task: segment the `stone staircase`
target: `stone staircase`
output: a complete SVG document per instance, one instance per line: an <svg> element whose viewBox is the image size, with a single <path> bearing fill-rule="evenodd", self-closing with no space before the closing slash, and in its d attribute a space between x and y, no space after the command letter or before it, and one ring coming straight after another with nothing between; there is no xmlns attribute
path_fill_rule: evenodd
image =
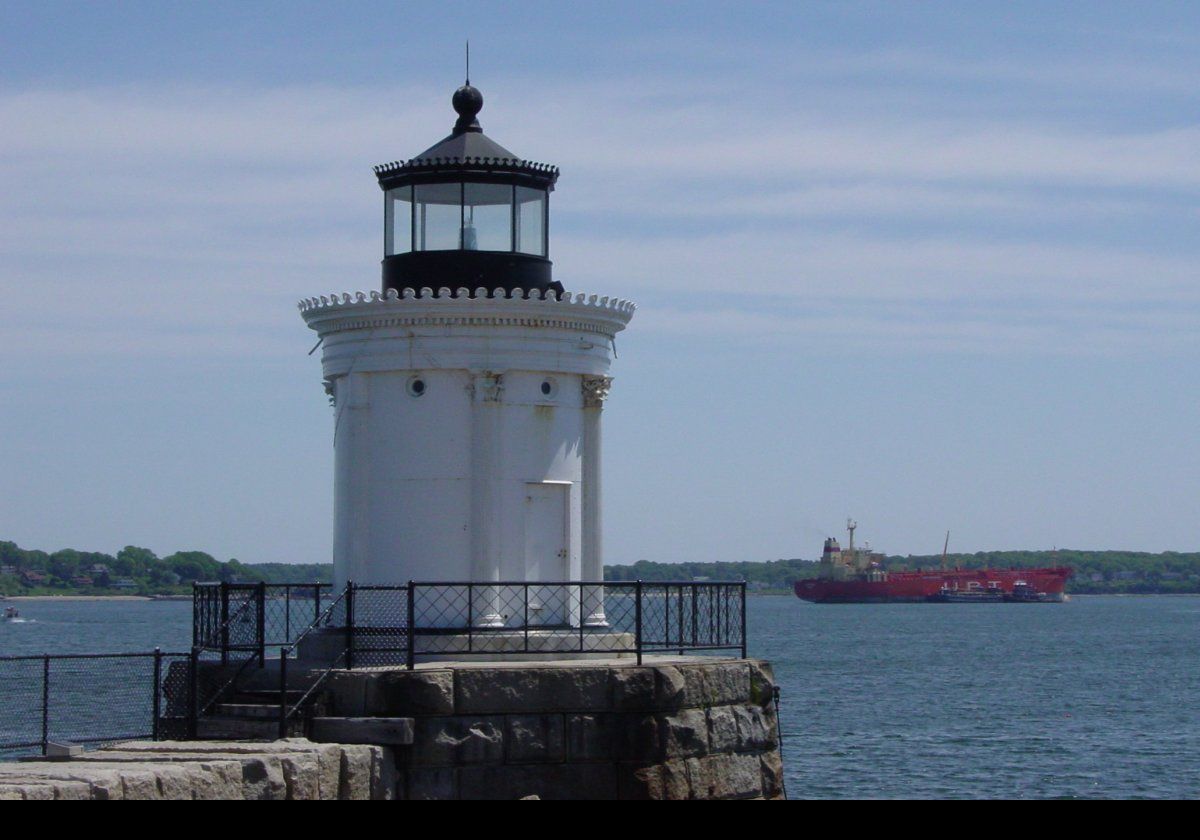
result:
<svg viewBox="0 0 1200 840"><path fill-rule="evenodd" d="M285 698L290 708L303 701L305 706L290 716L286 737L308 737L314 742L395 746L412 744L414 731L412 718L382 717L333 717L327 715L327 693L321 690L306 696L324 670L289 669ZM197 738L209 741L273 741L279 738L280 695L278 662L268 660L265 667L252 669L243 674L242 683L227 701L218 703L211 712L197 721Z"/></svg>
<svg viewBox="0 0 1200 840"><path fill-rule="evenodd" d="M280 695L279 690L239 690L228 702L217 704L214 711L197 722L197 737L206 740L272 740L279 737ZM292 715L288 725L287 737L304 736L305 709ZM285 694L290 708L300 701L305 689L289 689Z"/></svg>

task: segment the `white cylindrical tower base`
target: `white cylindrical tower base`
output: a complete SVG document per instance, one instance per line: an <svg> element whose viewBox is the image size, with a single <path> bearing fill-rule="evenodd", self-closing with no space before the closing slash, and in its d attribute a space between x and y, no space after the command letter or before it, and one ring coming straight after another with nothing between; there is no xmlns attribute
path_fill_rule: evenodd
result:
<svg viewBox="0 0 1200 840"><path fill-rule="evenodd" d="M580 295L529 299L442 289L310 299L301 303L303 318L321 336L324 379L334 404L335 488L334 584L399 584L408 581L570 581L603 579L600 539L600 410L608 390L614 336L630 320L635 307L627 301ZM603 607L550 596L531 605L541 622L604 625ZM501 626L506 620L503 590L476 586L472 613L480 626Z"/></svg>

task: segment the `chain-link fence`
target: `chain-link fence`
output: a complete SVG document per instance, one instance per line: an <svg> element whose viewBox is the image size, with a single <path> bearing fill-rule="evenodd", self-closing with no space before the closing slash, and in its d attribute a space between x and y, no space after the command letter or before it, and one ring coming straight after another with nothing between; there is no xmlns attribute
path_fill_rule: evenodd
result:
<svg viewBox="0 0 1200 840"><path fill-rule="evenodd" d="M44 753L48 742L96 745L134 738L184 737L187 725L187 706L170 699L185 695L188 654L155 652L142 653L61 655L0 657L0 757L10 758Z"/></svg>
<svg viewBox="0 0 1200 840"><path fill-rule="evenodd" d="M633 582L565 582L411 583L406 586L350 586L346 589L349 621L347 629L353 666L412 665L416 660L436 658L573 655L580 654L608 655L656 652L738 651L745 656L745 583L679 582Z"/></svg>
<svg viewBox="0 0 1200 840"><path fill-rule="evenodd" d="M193 588L193 646L207 651L216 650L227 656L232 652L256 653L260 658L277 653L277 648L291 645L322 613L330 599L331 585L321 583L287 584L245 583L196 583Z"/></svg>

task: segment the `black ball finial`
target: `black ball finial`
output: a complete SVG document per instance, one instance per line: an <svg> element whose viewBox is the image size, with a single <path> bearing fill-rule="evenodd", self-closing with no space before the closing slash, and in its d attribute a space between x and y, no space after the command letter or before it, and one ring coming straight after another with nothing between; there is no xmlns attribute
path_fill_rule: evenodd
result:
<svg viewBox="0 0 1200 840"><path fill-rule="evenodd" d="M459 116L455 126L455 132L472 131L481 131L481 127L476 117L483 106L483 96L479 90L467 83L456 90L452 98L452 106Z"/></svg>

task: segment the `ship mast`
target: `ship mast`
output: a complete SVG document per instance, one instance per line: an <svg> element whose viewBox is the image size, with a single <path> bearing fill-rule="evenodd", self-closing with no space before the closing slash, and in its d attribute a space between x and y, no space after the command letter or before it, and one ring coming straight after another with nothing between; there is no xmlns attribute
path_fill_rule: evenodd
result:
<svg viewBox="0 0 1200 840"><path fill-rule="evenodd" d="M944 571L947 567L947 562L948 542L950 534L949 529L946 534L943 551L942 560L942 568Z"/></svg>

